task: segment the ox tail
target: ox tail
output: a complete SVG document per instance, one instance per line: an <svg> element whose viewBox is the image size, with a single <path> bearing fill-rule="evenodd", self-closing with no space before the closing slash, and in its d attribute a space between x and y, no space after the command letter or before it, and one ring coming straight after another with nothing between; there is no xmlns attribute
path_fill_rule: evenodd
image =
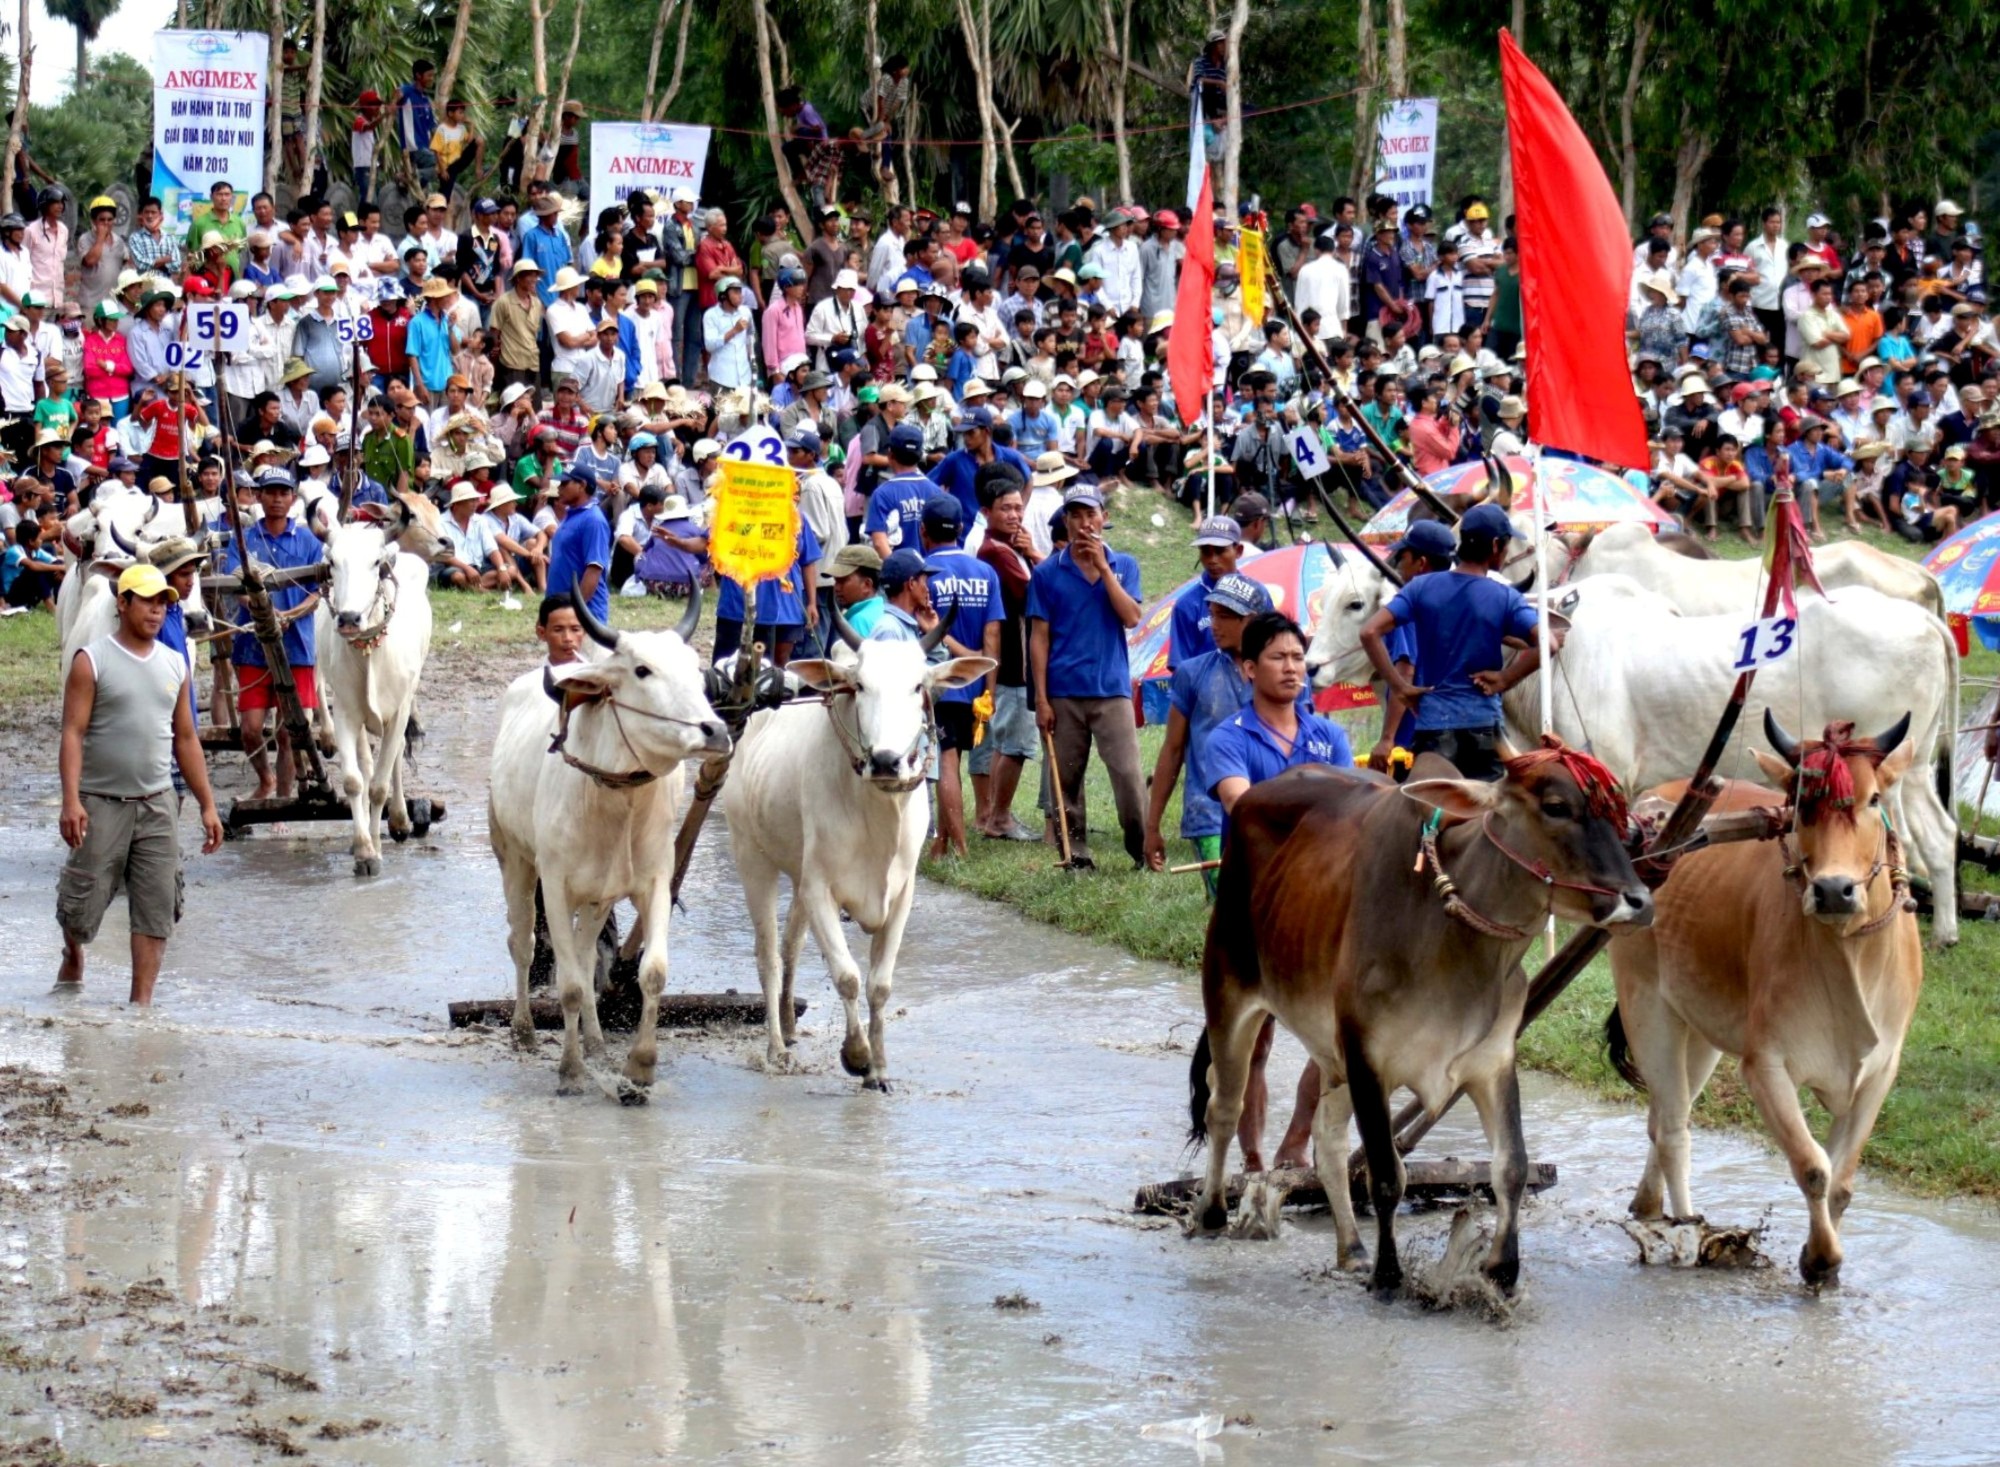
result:
<svg viewBox="0 0 2000 1467"><path fill-rule="evenodd" d="M1604 1025L1609 1062L1622 1078L1635 1089L1644 1092L1648 1086L1632 1058L1620 1008L1614 1003Z"/></svg>
<svg viewBox="0 0 2000 1467"><path fill-rule="evenodd" d="M1189 1103L1190 1125L1187 1141L1190 1147L1198 1149L1208 1140L1206 1117L1210 1097L1209 1076L1211 1061L1211 1047L1208 1028L1205 1023L1190 1063L1189 1080Z"/></svg>
<svg viewBox="0 0 2000 1467"><path fill-rule="evenodd" d="M1961 667L1955 639L1941 615L1933 622L1934 629L1944 649L1947 672L1947 686L1936 744L1935 776L1942 805L1956 837L1958 810L1955 776L1959 724L1964 715L1961 706Z"/></svg>

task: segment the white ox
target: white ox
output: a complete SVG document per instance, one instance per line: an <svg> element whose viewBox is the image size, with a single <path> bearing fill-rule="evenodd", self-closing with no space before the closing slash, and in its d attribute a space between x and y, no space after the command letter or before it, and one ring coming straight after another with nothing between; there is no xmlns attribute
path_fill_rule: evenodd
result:
<svg viewBox="0 0 2000 1467"><path fill-rule="evenodd" d="M789 1069L795 1034L793 992L797 961L808 926L827 963L846 1010L842 1065L872 1089L887 1090L884 1022L929 816L924 784L931 737L927 702L939 691L963 686L995 669L993 659L968 656L930 665L930 647L942 638L944 622L928 641L862 641L835 611L835 629L855 660L794 660L788 670L825 698L823 704L793 704L760 712L750 720L732 764L726 805L732 849L747 900L767 1013L767 1067ZM860 974L841 928L844 909L870 937L869 1028L864 1037L859 1020ZM793 895L780 950L777 910L780 874L790 879Z"/></svg>
<svg viewBox="0 0 2000 1467"><path fill-rule="evenodd" d="M433 624L428 592L429 561L442 542L440 511L426 499L403 493L388 507L366 506L367 516L335 529L325 542L329 578L315 616L318 675L342 782L354 823L352 850L357 877L380 873L379 825L386 805L390 835L400 843L412 830L402 778L404 744L427 654Z"/></svg>
<svg viewBox="0 0 2000 1467"><path fill-rule="evenodd" d="M1316 687L1327 688L1339 683L1366 683L1376 680L1376 674L1360 644L1360 631L1369 619L1392 599L1397 588L1358 552L1350 550L1342 553L1338 569L1324 587L1320 615L1306 658Z"/></svg>
<svg viewBox="0 0 2000 1467"><path fill-rule="evenodd" d="M163 517L148 522L145 535L135 538L122 527L123 518L101 522L98 535L107 543L106 551L72 565L61 586L58 605L61 640L61 666L67 669L79 649L117 630L115 581L124 569L149 555L155 547L179 536L182 521L176 514L170 522ZM197 634L209 631L210 621L197 575L181 608L188 632ZM62 594L69 594L67 623L61 621ZM197 537L195 544L207 550L210 536Z"/></svg>
<svg viewBox="0 0 2000 1467"><path fill-rule="evenodd" d="M1733 666L1745 620L1740 614L1691 618L1628 577L1605 575L1567 586L1550 600L1572 623L1556 661L1553 730L1574 746L1590 749L1632 790L1648 788L1693 774L1738 676ZM1759 671L1720 774L1744 775L1750 748L1771 751L1762 730L1767 707L1786 725L1818 728L1842 720L1869 729L1888 727L1909 712L1909 735L1921 765L1949 757L1958 700L1958 659L1948 628L1919 607L1855 585L1829 601L1809 591L1800 594L1795 652ZM1957 941L1956 826L1928 771L1897 783L1884 801L1918 868L1930 877L1935 901L1933 940L1940 947ZM1507 692L1503 704L1511 737L1526 747L1540 730L1537 673Z"/></svg>
<svg viewBox="0 0 2000 1467"><path fill-rule="evenodd" d="M1732 615L1746 621L1760 611L1764 569L1759 559L1695 560L1662 547L1646 526L1618 525L1590 537L1563 541L1548 548L1551 575L1571 581L1608 574L1627 575L1640 585L1663 596L1686 616ZM1942 594L1935 578L1921 566L1858 541L1842 541L1814 548L1813 562L1820 581L1830 592L1847 587L1867 587L1893 598L1914 603L1940 619L1944 614ZM1566 579L1559 574L1566 551L1572 556Z"/></svg>
<svg viewBox="0 0 2000 1467"><path fill-rule="evenodd" d="M728 732L707 701L700 666L687 640L700 616L697 594L676 630L614 633L578 603L578 619L609 655L523 675L505 693L489 773L489 837L502 871L509 921L509 948L517 969L514 1039L525 1050L535 1046L528 987L535 940L535 891L539 880L565 1024L558 1093L574 1093L585 1077L583 1055L604 1052L593 981L597 935L620 899L633 901L645 936L637 974L644 1002L618 1092L625 1103L644 1103L655 1073L659 1000L666 978L673 851L685 759L729 750Z"/></svg>

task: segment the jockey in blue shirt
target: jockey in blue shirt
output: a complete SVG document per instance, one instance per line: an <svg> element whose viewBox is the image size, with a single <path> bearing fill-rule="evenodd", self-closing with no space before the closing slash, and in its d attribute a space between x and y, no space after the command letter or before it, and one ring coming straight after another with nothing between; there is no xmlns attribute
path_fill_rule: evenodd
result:
<svg viewBox="0 0 2000 1467"><path fill-rule="evenodd" d="M1240 559L1243 538L1239 524L1227 515L1217 515L1200 522L1194 542L1202 569L1198 580L1184 590L1176 600L1170 622L1168 665L1173 670L1196 656L1216 650L1217 644L1210 630L1210 594L1221 579L1234 572Z"/></svg>

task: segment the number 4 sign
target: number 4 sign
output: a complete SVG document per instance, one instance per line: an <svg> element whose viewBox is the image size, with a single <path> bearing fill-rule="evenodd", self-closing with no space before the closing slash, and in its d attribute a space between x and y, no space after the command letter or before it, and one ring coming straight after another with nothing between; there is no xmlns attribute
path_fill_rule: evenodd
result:
<svg viewBox="0 0 2000 1467"><path fill-rule="evenodd" d="M1739 635L1734 671L1748 671L1780 661L1795 650L1797 623L1793 617L1777 617L1756 621L1745 627Z"/></svg>
<svg viewBox="0 0 2000 1467"><path fill-rule="evenodd" d="M1307 426L1294 430L1288 440L1290 452L1296 471L1303 478L1309 479L1321 476L1329 465L1326 452L1314 428Z"/></svg>

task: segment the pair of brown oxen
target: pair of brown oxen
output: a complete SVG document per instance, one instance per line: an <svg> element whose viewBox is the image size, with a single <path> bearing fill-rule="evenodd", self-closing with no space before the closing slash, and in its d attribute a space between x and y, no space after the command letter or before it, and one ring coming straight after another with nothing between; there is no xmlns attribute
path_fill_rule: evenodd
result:
<svg viewBox="0 0 2000 1467"><path fill-rule="evenodd" d="M1193 1136L1214 1141L1191 1225L1209 1231L1226 1224L1225 1164L1266 1014L1301 1039L1326 1080L1312 1125L1318 1167L1334 1212L1341 1266L1366 1266L1347 1181L1349 1116L1358 1121L1379 1235L1371 1287L1387 1296L1402 1282L1393 1229L1405 1175L1392 1130L1389 1096L1406 1085L1433 1115L1461 1088L1476 1106L1490 1146L1497 1226L1483 1272L1510 1291L1519 1274L1518 1215L1527 1171L1514 1052L1529 984L1518 963L1549 915L1616 929L1611 951L1619 1001L1606 1028L1620 1072L1650 1089L1650 1154L1631 1209L1639 1218L1689 1217L1689 1109L1724 1051L1733 1054L1807 1201L1811 1221L1799 1268L1810 1285L1832 1279L1842 1263L1837 1226L1850 1199L1859 1155L1894 1078L1922 979L1921 944L1882 793L1908 772L1917 750L1905 740L1909 719L1872 739L1835 724L1802 748L1767 714L1762 770L1781 790L1734 783L1718 808L1784 803L1790 816L1784 840L1718 845L1683 856L1656 893L1634 871L1627 805L1602 764L1556 743L1510 759L1500 782L1465 781L1443 760L1422 758L1403 787L1363 772L1305 767L1251 788L1234 808L1203 964L1206 1029L1191 1068ZM1813 1138L1798 1099L1806 1085L1834 1118L1825 1147Z"/></svg>

